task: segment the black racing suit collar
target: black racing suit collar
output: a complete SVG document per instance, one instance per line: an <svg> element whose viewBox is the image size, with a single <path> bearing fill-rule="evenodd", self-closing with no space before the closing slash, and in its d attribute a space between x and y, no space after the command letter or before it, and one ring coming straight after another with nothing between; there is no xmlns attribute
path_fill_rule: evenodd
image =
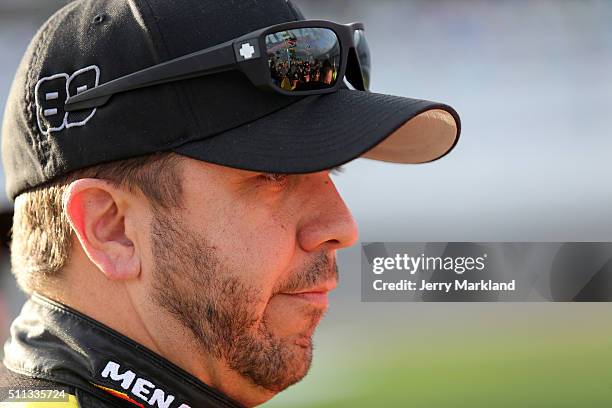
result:
<svg viewBox="0 0 612 408"><path fill-rule="evenodd" d="M34 293L11 326L11 339L6 343L4 364L10 369L18 373L73 386L84 391L108 398L108 393L118 392L138 403L147 406L165 406L169 408L240 407L243 406L205 384L167 360L119 333L69 307Z"/></svg>

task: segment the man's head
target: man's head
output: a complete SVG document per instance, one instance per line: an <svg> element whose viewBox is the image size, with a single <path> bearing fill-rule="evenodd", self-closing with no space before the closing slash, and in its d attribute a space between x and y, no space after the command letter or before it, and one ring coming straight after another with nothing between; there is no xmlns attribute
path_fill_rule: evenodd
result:
<svg viewBox="0 0 612 408"><path fill-rule="evenodd" d="M98 296L87 295L89 302L99 307L133 308L155 345L165 353L178 343L188 351L193 365L214 366L216 370L230 370L255 389L260 402L301 379L309 369L312 353L311 335L327 307L327 292L335 287L338 277L335 258L336 250L354 243L357 238L356 225L326 171L302 175L265 174L229 168L171 154L87 169L68 178L23 194L17 199L13 241L14 271L24 286L75 303L85 301L77 294L63 291L91 291L90 285L95 285ZM160 334L155 328L178 328L176 332ZM107 305L97 303L101 297L109 300ZM238 399L243 398L230 389L228 393Z"/></svg>
<svg viewBox="0 0 612 408"><path fill-rule="evenodd" d="M327 306L326 293L337 284L336 250L353 244L357 238L356 225L329 177L330 169L360 156L401 163L419 163L438 159L455 146L459 135L459 118L454 110L445 104L352 90L345 86L330 94L296 97L262 91L237 69L187 78L119 93L98 109L65 110L68 98L144 68L208 48L270 25L304 19L290 1L142 0L76 0L55 14L35 36L16 75L3 123L3 157L9 197L15 200L12 252L14 271L24 289L43 292L118 330L247 405L260 403L304 376L310 364L313 331ZM316 63L316 72L321 78L334 74L330 65ZM298 69L294 60L282 62L284 72ZM264 52L255 57L247 44L249 58L267 58ZM358 62L355 49L348 56Z"/></svg>

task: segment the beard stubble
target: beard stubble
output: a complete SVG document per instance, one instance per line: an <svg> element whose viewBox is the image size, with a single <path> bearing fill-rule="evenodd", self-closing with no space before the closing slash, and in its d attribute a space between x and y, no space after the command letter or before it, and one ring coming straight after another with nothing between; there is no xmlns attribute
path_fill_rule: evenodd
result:
<svg viewBox="0 0 612 408"><path fill-rule="evenodd" d="M279 392L301 380L309 370L312 360L312 335L316 326L322 317L323 311L316 309L305 312L309 323L306 331L302 333L298 348L291 339L275 337L269 328L265 319L256 314L257 306L264 301L262 291L245 283L222 262L215 247L202 235L190 230L179 217L160 210L155 215L151 225L152 250L155 262L152 300L173 316L192 333L195 340L204 352L216 359L223 359L230 368L257 385L273 392ZM320 253L307 265L291 274L286 280L275 285L272 293L289 292L311 287L320 282L339 278L335 260L330 260L326 254Z"/></svg>

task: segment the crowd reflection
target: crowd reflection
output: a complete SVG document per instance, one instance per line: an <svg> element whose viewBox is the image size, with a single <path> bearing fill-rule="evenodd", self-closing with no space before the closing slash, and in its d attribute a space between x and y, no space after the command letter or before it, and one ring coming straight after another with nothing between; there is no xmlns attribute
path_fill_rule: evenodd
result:
<svg viewBox="0 0 612 408"><path fill-rule="evenodd" d="M269 65L273 83L283 89L289 91L303 91L319 89L328 87L334 84L337 76L337 64L333 64L329 59L322 60L316 59L310 61L297 57L290 60L272 55L269 55Z"/></svg>

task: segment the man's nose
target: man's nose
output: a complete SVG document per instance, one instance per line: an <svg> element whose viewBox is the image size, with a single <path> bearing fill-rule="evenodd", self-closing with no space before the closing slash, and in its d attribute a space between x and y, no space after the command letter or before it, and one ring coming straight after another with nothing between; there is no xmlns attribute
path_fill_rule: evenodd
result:
<svg viewBox="0 0 612 408"><path fill-rule="evenodd" d="M358 230L357 225L350 211L341 197L327 173L319 173L321 177L316 177L307 199L304 203L303 211L303 217L298 230L298 242L304 251L326 251L339 249L353 245L358 240Z"/></svg>

